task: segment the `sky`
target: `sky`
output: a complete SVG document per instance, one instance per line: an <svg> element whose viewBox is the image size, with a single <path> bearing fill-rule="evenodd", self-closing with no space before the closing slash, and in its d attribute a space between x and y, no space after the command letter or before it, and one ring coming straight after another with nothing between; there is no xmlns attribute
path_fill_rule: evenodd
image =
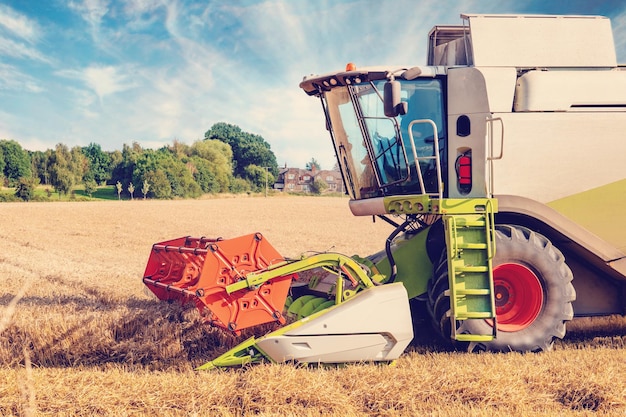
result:
<svg viewBox="0 0 626 417"><path fill-rule="evenodd" d="M626 64L626 3L622 0L349 0L231 0L0 0L0 139L13 139L29 151L52 149L60 142L72 147L97 143L106 151L121 150L123 145L137 142L144 148L158 149L176 140L188 144L201 140L213 124L223 122L237 125L244 131L262 136L270 144L280 166L302 167L314 157L325 170L334 167L334 156L319 100L307 96L298 86L304 75L328 73L344 69L349 61L361 67L380 65L403 66L426 65L427 34L434 25L461 24L460 13L594 14L611 17L618 61Z"/></svg>

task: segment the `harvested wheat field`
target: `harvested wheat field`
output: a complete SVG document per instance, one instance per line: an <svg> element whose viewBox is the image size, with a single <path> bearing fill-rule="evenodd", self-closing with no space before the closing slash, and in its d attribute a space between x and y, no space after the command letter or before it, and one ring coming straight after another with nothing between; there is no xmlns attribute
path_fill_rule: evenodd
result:
<svg viewBox="0 0 626 417"><path fill-rule="evenodd" d="M192 369L234 345L235 338L203 326L195 309L160 302L145 293L141 280L152 243L187 235L228 238L259 231L286 257L296 257L307 251L331 251L365 255L381 250L391 227L381 221L351 217L345 198L279 197L240 197L181 201L127 201L64 203L7 203L0 205L2 220L0 236L0 415L45 416L132 416L136 415L187 416L417 416L422 415L453 416L626 415L626 318L614 317L570 324L567 339L556 344L554 351L540 354L470 354L448 351L425 329L395 366L363 364L334 368L297 367L290 365L264 365L199 373Z"/></svg>

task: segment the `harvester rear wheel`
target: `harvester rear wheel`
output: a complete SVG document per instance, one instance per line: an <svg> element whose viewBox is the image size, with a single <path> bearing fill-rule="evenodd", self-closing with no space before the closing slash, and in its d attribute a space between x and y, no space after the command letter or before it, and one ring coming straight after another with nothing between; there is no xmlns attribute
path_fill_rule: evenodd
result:
<svg viewBox="0 0 626 417"><path fill-rule="evenodd" d="M551 349L554 339L564 337L566 331L565 323L573 318L572 301L576 299L572 280L573 276L561 252L545 237L524 227L509 225L497 225L496 230L496 252L493 262L494 287L496 304L497 338L493 341L459 345L470 351L543 351ZM451 323L447 315L450 308L450 299L445 293L449 288L446 252L435 269L436 273L431 280L429 287L429 305L434 325L444 337L450 338ZM494 322L490 320L467 320L459 326L458 332L472 334L489 334Z"/></svg>

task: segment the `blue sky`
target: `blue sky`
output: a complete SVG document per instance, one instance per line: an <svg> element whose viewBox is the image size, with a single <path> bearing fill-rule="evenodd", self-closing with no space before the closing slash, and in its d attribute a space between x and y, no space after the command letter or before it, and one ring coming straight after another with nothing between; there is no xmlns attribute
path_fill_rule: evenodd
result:
<svg viewBox="0 0 626 417"><path fill-rule="evenodd" d="M427 32L436 24L461 24L460 13L596 14L611 17L619 62L626 63L626 1L578 0L348 0L344 1L316 0L221 1L213 0L0 0L0 139L15 139L27 150L46 150L61 142L71 147L98 143L106 150L121 149L123 144L137 142L145 148L158 148L175 140L190 144L200 139L215 122L227 122L264 137L270 143L280 165L303 167L313 157L329 170L335 162L318 100L306 96L297 86L304 75L342 70L349 61L361 66L378 65L425 65Z"/></svg>

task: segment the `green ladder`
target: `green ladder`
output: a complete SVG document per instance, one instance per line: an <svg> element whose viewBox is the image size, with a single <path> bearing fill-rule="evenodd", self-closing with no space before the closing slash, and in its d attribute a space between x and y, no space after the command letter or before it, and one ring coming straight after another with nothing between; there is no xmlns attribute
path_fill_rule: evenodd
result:
<svg viewBox="0 0 626 417"><path fill-rule="evenodd" d="M445 226L448 257L449 285L449 292L451 311L451 336L453 340L465 342L479 342L493 340L496 336L496 315L494 295L492 260L495 253L495 234L493 212L491 205L487 204L483 213L460 214L447 214L443 216ZM459 332L460 325L466 320L490 320L492 324L492 331L488 334L468 334Z"/></svg>

